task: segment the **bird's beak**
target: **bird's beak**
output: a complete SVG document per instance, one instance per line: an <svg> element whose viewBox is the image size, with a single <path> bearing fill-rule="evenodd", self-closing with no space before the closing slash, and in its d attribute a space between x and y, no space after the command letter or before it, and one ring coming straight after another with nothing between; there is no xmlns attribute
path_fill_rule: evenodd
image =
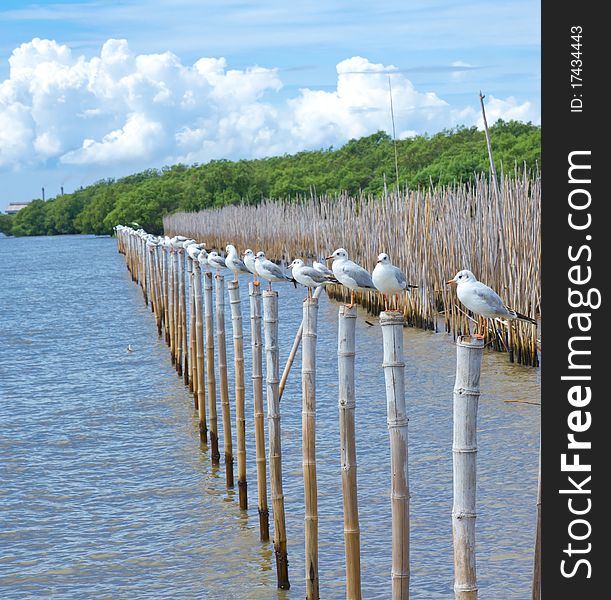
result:
<svg viewBox="0 0 611 600"><path fill-rule="evenodd" d="M378 259L377 264L381 263L381 260L379 260Z"/></svg>
<svg viewBox="0 0 611 600"><path fill-rule="evenodd" d="M455 280L453 279L449 280L445 283L448 284L456 284Z"/></svg>
<svg viewBox="0 0 611 600"><path fill-rule="evenodd" d="M327 256L326 255L325 260L332 260L334 258L331 254L331 256Z"/></svg>

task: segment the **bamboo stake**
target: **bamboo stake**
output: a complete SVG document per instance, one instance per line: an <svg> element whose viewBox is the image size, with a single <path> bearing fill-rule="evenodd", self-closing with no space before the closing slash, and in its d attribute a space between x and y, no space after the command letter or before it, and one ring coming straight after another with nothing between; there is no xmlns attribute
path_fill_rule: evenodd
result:
<svg viewBox="0 0 611 600"><path fill-rule="evenodd" d="M204 337L202 309L202 298L201 269L198 261L193 261L193 268L194 284L193 289L194 295L195 330L196 375L197 379L197 384L196 388L199 423L200 440L203 444L207 444L208 440L207 432L206 411L205 372L204 371Z"/></svg>
<svg viewBox="0 0 611 600"><path fill-rule="evenodd" d="M174 319L175 323L174 328L175 337L174 344L174 349L176 361L175 364L178 375L182 377L182 330L180 300L181 295L180 294L179 275L180 269L180 250L176 249L174 256L174 269L173 273L174 281Z"/></svg>
<svg viewBox="0 0 611 600"><path fill-rule="evenodd" d="M338 339L339 416L340 434L340 446L344 523L344 538L346 565L346 600L361 600L360 561L360 533L357 492L357 469L355 423L355 385L354 381L355 357L355 329L357 313L356 306L349 309L343 303L339 308Z"/></svg>
<svg viewBox="0 0 611 600"><path fill-rule="evenodd" d="M269 433L269 454L270 482L274 523L274 542L277 572L277 586L281 589L289 589L287 544L285 518L284 497L282 483L282 462L280 409L278 388L279 378L278 323L278 292L265 290L263 295L265 348L266 352L267 382L267 402Z"/></svg>
<svg viewBox="0 0 611 600"><path fill-rule="evenodd" d="M195 410L198 410L198 406L196 362L195 360L196 348L195 319L196 319L195 310L194 281L194 261L185 253L185 258L187 263L187 267L189 286L189 336L188 353L189 357L188 364L188 383L189 391L193 393L194 405Z"/></svg>
<svg viewBox="0 0 611 600"><path fill-rule="evenodd" d="M542 490L541 467L541 446L539 450L538 490L537 497L536 528L535 545L534 552L533 578L532 587L532 600L541 600L541 494Z"/></svg>
<svg viewBox="0 0 611 600"><path fill-rule="evenodd" d="M168 293L169 315L169 333L170 339L169 344L172 364L176 365L176 335L175 306L175 268L175 250L170 247L168 258Z"/></svg>
<svg viewBox="0 0 611 600"><path fill-rule="evenodd" d="M212 273L206 271L204 274L204 302L205 316L206 358L207 382L210 433L211 453L211 459L213 464L219 464L220 460L220 455L218 441L218 424L216 398L216 380L214 362L214 328L212 306L213 302L212 295Z"/></svg>
<svg viewBox="0 0 611 600"><path fill-rule="evenodd" d="M267 489L265 443L265 432L263 398L262 343L261 326L261 299L260 286L250 282L249 287L251 329L252 375L255 431L255 440L257 475L259 523L261 541L269 541L269 513L267 501Z"/></svg>
<svg viewBox="0 0 611 600"><path fill-rule="evenodd" d="M180 315L181 351L184 358L183 377L185 385L189 386L189 369L187 329L186 308L185 272L184 265L184 260L189 257L182 248L179 253L179 285L180 301L179 301L181 310Z"/></svg>
<svg viewBox="0 0 611 600"><path fill-rule="evenodd" d="M316 471L316 354L318 299L314 298L307 298L303 304L303 315L302 324L303 338L302 361L302 446L305 508L305 556L306 600L319 600L318 547L318 505Z"/></svg>
<svg viewBox="0 0 611 600"><path fill-rule="evenodd" d="M164 247L162 250L161 258L162 262L162 285L164 297L164 322L166 345L171 346L170 313L170 298L169 285L170 279L168 275L168 255L169 251Z"/></svg>
<svg viewBox="0 0 611 600"><path fill-rule="evenodd" d="M303 319L299 327L296 335L280 381L279 388L279 399L281 399L293 363L302 338L303 326ZM323 290L323 286L320 286L315 289L313 296L315 298L319 298Z"/></svg>
<svg viewBox="0 0 611 600"><path fill-rule="evenodd" d="M455 574L454 581L455 600L476 600L478 593L476 574L475 535L476 501L476 467L477 445L476 433L481 363L484 345L484 341L470 336L460 336L457 341L457 357L456 378L453 399L453 476L454 500L452 512Z"/></svg>
<svg viewBox="0 0 611 600"><path fill-rule="evenodd" d="M233 462L231 417L229 399L227 368L224 307L225 307L224 292L224 276L216 273L215 280L216 306L216 318L217 352L219 372L219 383L223 425L225 462L226 470L226 483L229 488L234 488Z"/></svg>
<svg viewBox="0 0 611 600"><path fill-rule="evenodd" d="M244 510L248 509L246 470L246 441L245 418L245 397L243 339L243 330L238 279L229 282L228 287L232 320L234 354L235 376L236 414L237 454L239 502L240 509Z"/></svg>
<svg viewBox="0 0 611 600"><path fill-rule="evenodd" d="M409 596L410 567L409 560L409 492L408 465L408 420L405 401L403 349L403 314L399 312L382 312L379 317L383 335L384 355L383 364L386 386L387 408L387 419L390 439L391 461L392 554L392 600L406 600Z"/></svg>

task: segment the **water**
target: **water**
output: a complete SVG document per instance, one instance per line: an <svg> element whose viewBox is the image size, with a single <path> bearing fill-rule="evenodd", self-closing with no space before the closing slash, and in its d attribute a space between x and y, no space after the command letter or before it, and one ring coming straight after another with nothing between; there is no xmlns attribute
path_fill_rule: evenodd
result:
<svg viewBox="0 0 611 600"><path fill-rule="evenodd" d="M224 467L212 468L207 450L200 449L194 403L171 364L167 347L157 336L154 319L110 238L68 237L0 239L0 596L4 599L51 597L66 599L113 598L298 599L304 597L303 482L301 476L301 430L300 361L297 357L282 402L283 459L291 591L276 591L272 545L259 543L250 366L246 352L246 399L249 511L240 515L237 493L225 490ZM534 534L538 451L539 406L504 400L540 401L540 371L510 364L504 354L484 353L478 421L477 560L480 598L509 600L529 597ZM456 351L449 336L405 328L406 378L410 450L412 599L453 599L452 522L452 394ZM357 440L363 598L384 600L390 598L390 549L389 454L380 329L357 319ZM336 362L337 305L322 297L319 315L317 438L321 596L325 599L344 598L344 562ZM301 318L303 291L280 285L281 366L285 361ZM226 315L230 389L233 393L231 323ZM250 349L249 320L244 319L244 348ZM241 286L243 316L249 312L245 285Z"/></svg>

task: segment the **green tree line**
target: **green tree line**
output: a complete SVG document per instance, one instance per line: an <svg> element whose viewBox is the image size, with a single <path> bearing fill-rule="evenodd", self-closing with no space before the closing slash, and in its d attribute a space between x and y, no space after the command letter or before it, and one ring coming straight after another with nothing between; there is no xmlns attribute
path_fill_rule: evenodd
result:
<svg viewBox="0 0 611 600"><path fill-rule="evenodd" d="M145 171L115 180L110 178L45 201L37 199L13 216L0 215L0 231L10 235L110 234L114 225L136 222L152 233L162 233L162 217L176 211L193 211L235 203L256 203L265 198L288 199L309 194L364 193L378 194L396 186L395 151L397 159L399 186L413 188L471 180L475 174L489 171L489 163L484 133L476 128L459 127L430 136L424 135L394 142L388 134L381 132L350 141L338 149L331 148L263 159L234 161L220 160L189 166L181 164ZM540 169L540 127L520 122L499 120L489 129L496 168L512 172L516 168Z"/></svg>

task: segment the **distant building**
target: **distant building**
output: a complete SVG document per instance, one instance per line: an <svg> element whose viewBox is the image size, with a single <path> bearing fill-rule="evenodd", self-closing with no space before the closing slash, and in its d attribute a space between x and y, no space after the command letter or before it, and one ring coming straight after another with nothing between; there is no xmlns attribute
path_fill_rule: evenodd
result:
<svg viewBox="0 0 611 600"><path fill-rule="evenodd" d="M9 203L5 211L5 214L11 215L15 214L21 210L22 209L29 205L29 202L16 202L12 203Z"/></svg>

